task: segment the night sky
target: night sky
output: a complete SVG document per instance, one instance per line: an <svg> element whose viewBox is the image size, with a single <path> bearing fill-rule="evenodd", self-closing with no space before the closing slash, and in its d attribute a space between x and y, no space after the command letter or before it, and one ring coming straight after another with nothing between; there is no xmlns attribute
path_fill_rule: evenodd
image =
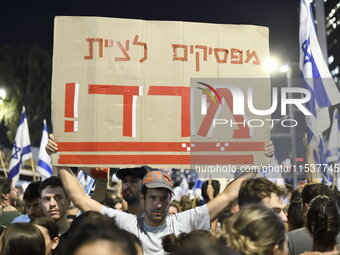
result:
<svg viewBox="0 0 340 255"><path fill-rule="evenodd" d="M24 1L12 1L4 0L0 8L0 45L8 44L14 47L22 45L35 45L51 52L53 48L53 26L54 16L94 16L156 20L165 20L233 24L247 24L267 26L270 30L270 46L271 54L276 56L284 62L297 62L299 57L299 44L298 40L299 20L299 0L230 0L194 1L190 0L156 1L107 1L71 0L67 1L61 0L54 1L46 0Z"/></svg>

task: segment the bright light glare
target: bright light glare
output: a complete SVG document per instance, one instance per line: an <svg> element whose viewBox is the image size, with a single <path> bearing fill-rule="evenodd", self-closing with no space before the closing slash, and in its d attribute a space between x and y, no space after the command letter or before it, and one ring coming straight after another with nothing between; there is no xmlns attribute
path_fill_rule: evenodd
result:
<svg viewBox="0 0 340 255"><path fill-rule="evenodd" d="M280 72L285 73L289 71L289 67L286 63L286 65L280 67L279 70Z"/></svg>
<svg viewBox="0 0 340 255"><path fill-rule="evenodd" d="M5 90L1 88L0 91L0 97L1 99L5 99L6 97L6 91Z"/></svg>
<svg viewBox="0 0 340 255"><path fill-rule="evenodd" d="M278 61L274 58L269 58L264 61L264 65L263 66L266 71L271 72L275 71L277 69L278 65Z"/></svg>

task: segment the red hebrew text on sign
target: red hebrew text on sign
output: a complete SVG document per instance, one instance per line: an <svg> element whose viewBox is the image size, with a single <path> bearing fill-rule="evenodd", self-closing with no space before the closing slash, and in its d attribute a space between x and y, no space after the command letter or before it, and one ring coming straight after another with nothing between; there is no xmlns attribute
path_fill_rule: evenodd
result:
<svg viewBox="0 0 340 255"><path fill-rule="evenodd" d="M189 57L188 51L188 47L190 47L190 54L195 53L196 71L199 72L201 68L200 65L202 58L204 62L208 62L208 55L212 55L212 52L214 52L214 58L217 63L227 63L229 50L224 48L214 48L203 45L190 45L190 46L182 44L172 44L173 52L173 61L188 61ZM244 54L242 49L231 48L230 51L231 52L230 57L230 64L245 64L250 63L254 65L260 65L261 63L256 51L252 50L251 52L248 48ZM244 55L246 57L243 62ZM196 49L194 53L194 48Z"/></svg>
<svg viewBox="0 0 340 255"><path fill-rule="evenodd" d="M103 46L103 44L105 48L111 48L115 45L120 49L121 53L124 56L119 56L115 57L115 61L129 61L131 58L129 54L130 44L130 40L126 40L125 42L117 41L114 44L114 41L112 40L101 38L86 38L86 42L88 43L88 55L84 55L84 59L89 60L93 60L94 58L94 51L97 47L98 53L97 51L97 55L100 59L104 57L104 53ZM133 45L144 48L143 49L143 57L138 62L142 63L148 59L147 46L148 45L144 42L139 41L139 36L137 35L136 34L133 40Z"/></svg>

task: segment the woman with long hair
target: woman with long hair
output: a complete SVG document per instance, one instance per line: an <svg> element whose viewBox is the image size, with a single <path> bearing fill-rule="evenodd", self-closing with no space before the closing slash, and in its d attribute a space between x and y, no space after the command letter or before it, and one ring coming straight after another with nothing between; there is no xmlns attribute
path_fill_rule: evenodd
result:
<svg viewBox="0 0 340 255"><path fill-rule="evenodd" d="M227 246L245 255L287 255L288 253L286 231L284 224L273 210L264 207L260 205L251 205L244 208L238 213L233 215L225 221L222 227L222 238L226 243Z"/></svg>
<svg viewBox="0 0 340 255"><path fill-rule="evenodd" d="M2 234L0 238L1 248L0 255L19 255L23 254L36 255L45 255L45 243L44 238L42 234L39 229L30 223L15 223L10 225Z"/></svg>
<svg viewBox="0 0 340 255"><path fill-rule="evenodd" d="M309 203L307 212L306 217L306 226L313 239L313 249L311 252L307 252L303 253L304 255L321 254L340 254L340 252L335 249L336 241L336 236L338 235L340 227L340 219L339 208L335 199L327 196L317 196Z"/></svg>

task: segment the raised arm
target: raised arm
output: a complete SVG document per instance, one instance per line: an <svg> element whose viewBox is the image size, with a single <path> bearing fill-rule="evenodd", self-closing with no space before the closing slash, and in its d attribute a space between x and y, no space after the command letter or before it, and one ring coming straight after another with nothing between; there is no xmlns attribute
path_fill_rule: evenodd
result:
<svg viewBox="0 0 340 255"><path fill-rule="evenodd" d="M70 199L76 207L83 211L95 211L100 212L102 207L100 203L94 200L87 196L87 195L69 167L57 167L58 169L59 175L62 181L65 190ZM54 142L54 138L52 134L50 134L50 138L46 147L46 152L50 155L53 153L57 152L58 148L57 143Z"/></svg>
<svg viewBox="0 0 340 255"><path fill-rule="evenodd" d="M322 179L321 173L319 171L315 171L314 149L314 148L310 146L309 145L307 141L307 134L305 134L303 138L303 143L306 149L306 165L305 163L306 170L305 168L307 182L310 183L321 183Z"/></svg>
<svg viewBox="0 0 340 255"><path fill-rule="evenodd" d="M247 179L255 177L257 173L256 172L254 173L249 173L242 176L238 178L232 182L226 187L224 191L212 200L207 204L209 212L210 220L211 222L215 220L225 209L229 204L231 202L237 198L242 182ZM268 162L272 156L273 157L275 152L275 148L271 140L265 145L265 149L264 153L267 158Z"/></svg>
<svg viewBox="0 0 340 255"><path fill-rule="evenodd" d="M255 177L256 173L250 173L238 178L229 184L222 193L217 196L207 204L209 212L210 222L214 221L225 209L229 204L231 202L235 199L237 198L242 182L247 179Z"/></svg>

